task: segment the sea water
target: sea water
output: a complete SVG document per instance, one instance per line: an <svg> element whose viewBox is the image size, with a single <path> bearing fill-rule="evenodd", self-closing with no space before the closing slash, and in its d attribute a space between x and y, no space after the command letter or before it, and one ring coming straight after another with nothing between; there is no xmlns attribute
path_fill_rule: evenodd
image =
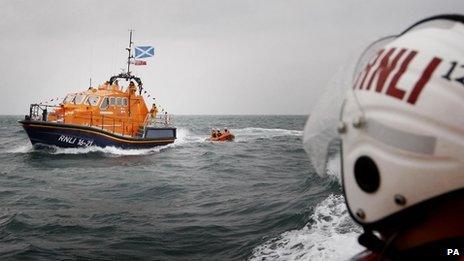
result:
<svg viewBox="0 0 464 261"><path fill-rule="evenodd" d="M0 116L0 259L133 259L182 260L335 260L346 259L361 250L355 240L361 229L350 219L345 207L337 174L321 178L315 173L302 147L302 131L306 116L176 116L175 123L178 128L178 139L172 145L142 150L124 150L113 148L56 149L37 151L32 148L25 133L17 122L20 116ZM228 127L236 136L236 141L221 143L206 141L211 129Z"/></svg>

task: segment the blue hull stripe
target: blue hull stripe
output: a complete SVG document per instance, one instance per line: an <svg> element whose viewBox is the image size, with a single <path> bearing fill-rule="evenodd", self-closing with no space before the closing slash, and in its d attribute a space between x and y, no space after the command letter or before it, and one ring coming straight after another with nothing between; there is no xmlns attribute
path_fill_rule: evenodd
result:
<svg viewBox="0 0 464 261"><path fill-rule="evenodd" d="M95 129L90 127L74 125L31 121L20 121L28 135L33 145L50 145L59 147L72 148L92 146L106 147L109 146L131 149L147 148L165 145L175 142L175 128L162 128L164 129L173 129L174 137L158 139L147 139L126 137L108 132L103 130Z"/></svg>

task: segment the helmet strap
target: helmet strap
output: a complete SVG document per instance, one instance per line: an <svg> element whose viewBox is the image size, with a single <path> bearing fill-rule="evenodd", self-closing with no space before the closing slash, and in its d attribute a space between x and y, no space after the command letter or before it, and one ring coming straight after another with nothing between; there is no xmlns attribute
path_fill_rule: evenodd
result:
<svg viewBox="0 0 464 261"><path fill-rule="evenodd" d="M396 253L397 255L397 250L392 248L391 247L391 246L393 242L397 237L400 233L400 231L397 231L389 237L387 239L384 244L384 246L381 252L380 253L380 259L384 259L383 258L386 254L390 256L395 256Z"/></svg>
<svg viewBox="0 0 464 261"><path fill-rule="evenodd" d="M376 236L371 230L365 229L364 228L364 233L359 236L358 239L358 243L363 246L372 251L377 253L382 252L386 244L386 242Z"/></svg>
<svg viewBox="0 0 464 261"><path fill-rule="evenodd" d="M364 228L364 233L359 236L358 239L359 244L376 253L379 253L381 260L385 255L388 256L395 256L395 255L397 251L396 250L391 248L391 245L400 233L400 230L399 230L390 236L385 240L380 239L380 238L373 233L373 231L368 229Z"/></svg>

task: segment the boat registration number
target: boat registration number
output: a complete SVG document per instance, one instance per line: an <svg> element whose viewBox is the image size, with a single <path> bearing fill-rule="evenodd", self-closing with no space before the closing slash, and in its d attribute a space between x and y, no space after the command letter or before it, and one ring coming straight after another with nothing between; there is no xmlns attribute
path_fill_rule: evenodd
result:
<svg viewBox="0 0 464 261"><path fill-rule="evenodd" d="M79 146L86 147L93 145L93 140L89 140L75 137L64 135L60 135L60 136L58 139L59 142L61 142L75 145Z"/></svg>

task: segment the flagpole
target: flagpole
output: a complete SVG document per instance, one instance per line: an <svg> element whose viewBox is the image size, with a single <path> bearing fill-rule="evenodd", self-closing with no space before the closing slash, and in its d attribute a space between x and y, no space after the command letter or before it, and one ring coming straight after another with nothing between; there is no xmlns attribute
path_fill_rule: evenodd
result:
<svg viewBox="0 0 464 261"><path fill-rule="evenodd" d="M127 71L128 76L130 73L130 59L132 58L131 55L131 47L133 43L132 42L132 34L133 30L131 28L130 33L129 47L125 49L128 51Z"/></svg>

